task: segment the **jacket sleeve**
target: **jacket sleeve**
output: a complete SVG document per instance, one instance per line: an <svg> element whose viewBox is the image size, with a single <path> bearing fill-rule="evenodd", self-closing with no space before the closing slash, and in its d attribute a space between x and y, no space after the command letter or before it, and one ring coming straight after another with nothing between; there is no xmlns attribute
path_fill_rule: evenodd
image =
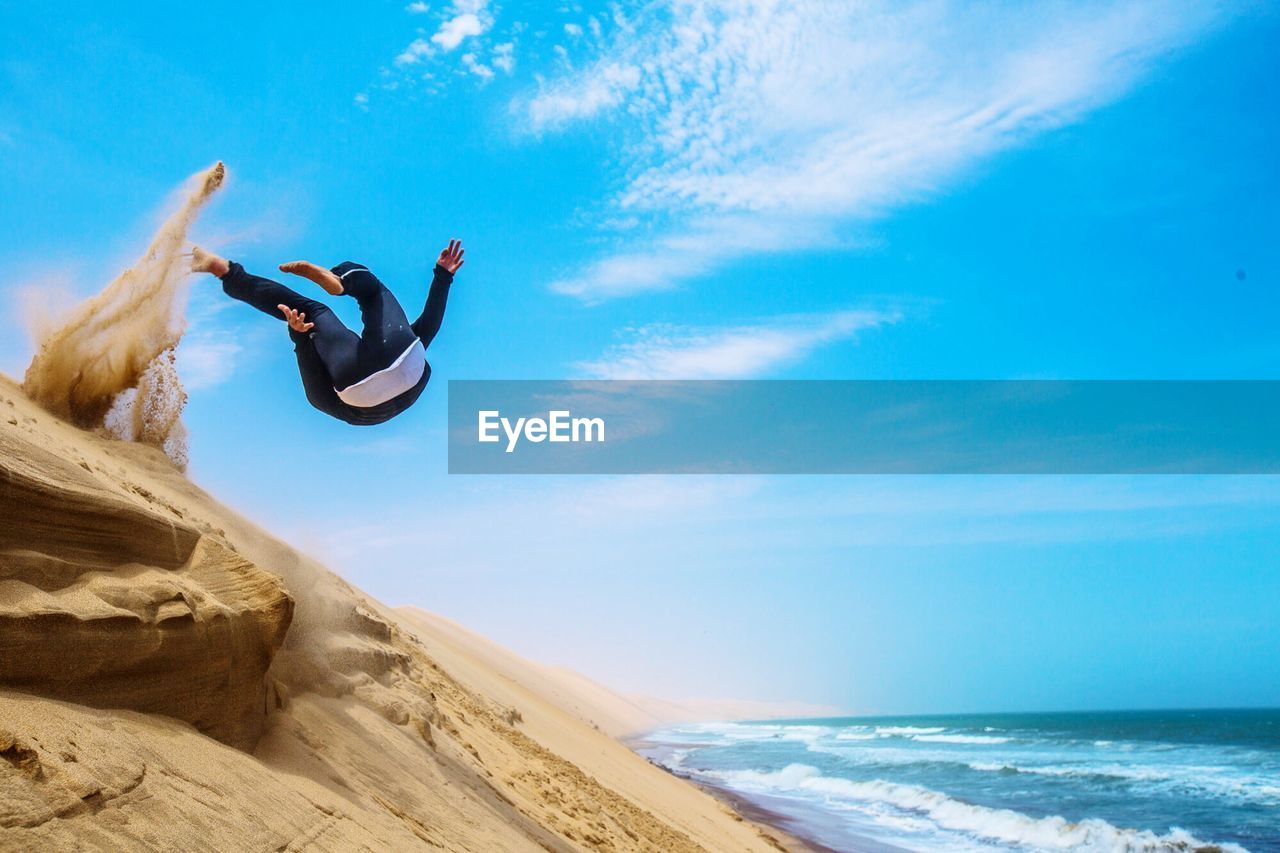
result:
<svg viewBox="0 0 1280 853"><path fill-rule="evenodd" d="M425 347L429 346L441 327L453 274L438 265L434 269L434 274L424 310L420 317L410 325Z"/></svg>

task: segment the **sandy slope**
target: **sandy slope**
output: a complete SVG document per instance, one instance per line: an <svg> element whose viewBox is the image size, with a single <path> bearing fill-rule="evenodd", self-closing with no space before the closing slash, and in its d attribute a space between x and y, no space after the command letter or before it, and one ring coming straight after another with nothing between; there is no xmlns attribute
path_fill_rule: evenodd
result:
<svg viewBox="0 0 1280 853"><path fill-rule="evenodd" d="M152 448L96 438L55 419L26 399L12 382L0 377L0 756L0 849L331 850L769 850L791 841L742 820L712 797L648 764L607 734L643 728L661 715L616 696L534 667L448 624L416 612L394 613L209 498ZM22 664L31 655L44 655L40 667Z"/></svg>
<svg viewBox="0 0 1280 853"><path fill-rule="evenodd" d="M499 676L500 680L476 688L494 695L504 689L518 688L607 734L622 739L649 731L663 725L690 721L836 716L842 713L836 707L803 703L772 703L730 700L671 701L620 694L570 669L548 666L527 660L446 618L414 607L402 607L395 610L403 623L415 630L426 648L438 659L450 658L470 665L458 667L460 672Z"/></svg>

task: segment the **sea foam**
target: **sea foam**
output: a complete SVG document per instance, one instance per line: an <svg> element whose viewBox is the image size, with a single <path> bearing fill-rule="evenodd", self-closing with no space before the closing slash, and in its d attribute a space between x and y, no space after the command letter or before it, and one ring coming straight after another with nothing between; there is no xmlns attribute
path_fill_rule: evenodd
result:
<svg viewBox="0 0 1280 853"><path fill-rule="evenodd" d="M1211 845L1176 827L1163 836L1150 831L1120 828L1098 818L1073 823L1060 816L1036 818L1008 809L997 809L966 803L921 786L875 780L862 782L822 775L816 767L793 763L779 771L707 771L702 774L732 788L775 796L806 796L822 799L845 800L852 804L887 805L913 815L926 817L939 829L990 842L1062 850L1159 853L1183 853ZM1245 853L1237 844L1216 845L1218 849L1232 853Z"/></svg>

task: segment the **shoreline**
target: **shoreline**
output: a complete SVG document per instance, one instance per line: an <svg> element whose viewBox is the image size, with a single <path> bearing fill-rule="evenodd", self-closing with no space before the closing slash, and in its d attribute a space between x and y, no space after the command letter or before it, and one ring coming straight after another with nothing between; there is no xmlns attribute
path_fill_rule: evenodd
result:
<svg viewBox="0 0 1280 853"><path fill-rule="evenodd" d="M1265 773L1275 763L1274 727L1278 710L1202 712L1198 709L1175 712L1048 713L1023 715L1011 722L1006 715L956 716L944 728L935 717L900 718L821 726L797 719L785 723L701 724L657 730L628 740L628 745L655 765L702 788L746 818L766 824L803 841L810 849L875 853L967 845L971 839L1002 845L1044 844L1064 848L1097 844L1115 848L1253 850L1275 838L1275 816L1261 807L1274 798ZM835 756L819 760L813 753Z"/></svg>
<svg viewBox="0 0 1280 853"><path fill-rule="evenodd" d="M674 776L694 785L730 808L745 821L765 828L780 835L789 853L906 853L905 849L866 838L858 838L853 846L833 847L823 841L813 829L805 825L798 819L773 809L746 795L728 788L697 780L690 776L663 768Z"/></svg>
<svg viewBox="0 0 1280 853"><path fill-rule="evenodd" d="M688 776L663 768L673 775L699 788L729 808L746 822L754 824L779 836L782 843L789 853L848 853L828 846L811 835L793 819L779 812L769 809L738 792L725 788L700 782Z"/></svg>
<svg viewBox="0 0 1280 853"><path fill-rule="evenodd" d="M758 827L772 838L778 838L788 853L903 853L902 849L866 838L859 838L854 846L833 847L822 839L819 832L799 819L769 806L757 799L727 787L714 784L668 767L641 752L641 748L659 746L657 742L648 740L646 733L624 739L623 743L638 756L659 769L707 793L744 821Z"/></svg>

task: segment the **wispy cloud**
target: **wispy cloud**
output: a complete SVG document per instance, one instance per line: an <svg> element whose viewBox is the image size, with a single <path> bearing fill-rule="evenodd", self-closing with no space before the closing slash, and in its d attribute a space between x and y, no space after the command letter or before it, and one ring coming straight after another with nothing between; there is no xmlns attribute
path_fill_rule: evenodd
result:
<svg viewBox="0 0 1280 853"><path fill-rule="evenodd" d="M528 118L536 129L542 129L562 126L575 120L591 118L604 111L620 105L626 97L637 89L641 80L641 70L636 66L625 63L608 62L595 65L591 76L576 82L572 87L546 89L527 105Z"/></svg>
<svg viewBox="0 0 1280 853"><path fill-rule="evenodd" d="M417 38L406 46L404 50L394 59L395 64L401 66L417 64L434 53L434 49L428 40L424 38Z"/></svg>
<svg viewBox="0 0 1280 853"><path fill-rule="evenodd" d="M177 350L177 366L184 385L189 390L201 390L221 385L234 375L237 364L237 358L243 350L239 343L207 333L185 335Z"/></svg>
<svg viewBox="0 0 1280 853"><path fill-rule="evenodd" d="M488 9L488 0L455 0L446 10L436 31L428 37L417 37L395 58L395 63L400 66L417 64L434 54L437 49L448 52L458 48L465 40L483 35L493 25L493 18ZM414 3L405 8L411 14L427 14L431 9L426 3Z"/></svg>
<svg viewBox="0 0 1280 853"><path fill-rule="evenodd" d="M1215 5L1166 2L988 5L801 0L785 4L755 0L663 0L628 17L617 13L597 55L561 76L544 82L513 105L534 133L560 132L579 122L610 116L621 128L623 190L610 202L616 209L678 226L695 217L703 224L686 237L678 264L658 251L670 238L662 234L630 241L558 290L591 300L667 285L753 252L806 248L798 242L745 243L725 249L712 222L725 216L775 224L801 221L845 229L936 193L972 166L1123 95L1159 60L1201 35L1227 13Z"/></svg>
<svg viewBox="0 0 1280 853"><path fill-rule="evenodd" d="M552 291L577 297L589 303L642 291L664 290L677 286L682 279L703 274L728 259L753 252L854 245L854 241L838 238L828 222L812 217L727 213L688 217L678 229L667 229L652 233L639 218L624 219L617 226L621 231L618 250L550 283ZM637 231L645 234L641 238L632 237Z"/></svg>
<svg viewBox="0 0 1280 853"><path fill-rule="evenodd" d="M514 50L515 46L514 42L506 42L495 45L492 51L492 57L491 64L509 75L514 72L516 61L514 55Z"/></svg>
<svg viewBox="0 0 1280 853"><path fill-rule="evenodd" d="M461 56L460 60L462 64L469 72L487 80L494 77L494 72L491 67L480 61L474 53L468 53Z"/></svg>
<svg viewBox="0 0 1280 853"><path fill-rule="evenodd" d="M631 340L613 347L599 360L579 363L577 367L590 377L604 379L728 379L761 376L796 362L820 347L851 338L859 332L897 321L900 317L895 313L865 310L852 310L819 317L778 318L765 323L710 330L701 330L665 325L654 325L631 330Z"/></svg>
<svg viewBox="0 0 1280 853"><path fill-rule="evenodd" d="M454 0L435 13L428 3L414 2L404 8L412 16L430 16L436 20L436 27L418 27L416 36L397 54L389 65L380 69L378 81L355 95L354 105L367 112L370 104L370 94L375 91L415 90L435 95L443 91L450 77L473 77L483 84L494 78L498 70L509 76L515 69L516 36L525 28L522 22L513 22L500 37L506 39L494 45L493 30L496 19L496 9L490 7L489 0Z"/></svg>
<svg viewBox="0 0 1280 853"><path fill-rule="evenodd" d="M191 282L193 286L186 312L187 329L178 346L176 354L178 371L184 385L190 391L208 389L224 384L232 378L242 363L246 347L252 349L264 343L265 329L256 325L249 331L240 330L229 322L235 314L233 301L226 298L218 288L195 286L206 283L198 279Z"/></svg>

